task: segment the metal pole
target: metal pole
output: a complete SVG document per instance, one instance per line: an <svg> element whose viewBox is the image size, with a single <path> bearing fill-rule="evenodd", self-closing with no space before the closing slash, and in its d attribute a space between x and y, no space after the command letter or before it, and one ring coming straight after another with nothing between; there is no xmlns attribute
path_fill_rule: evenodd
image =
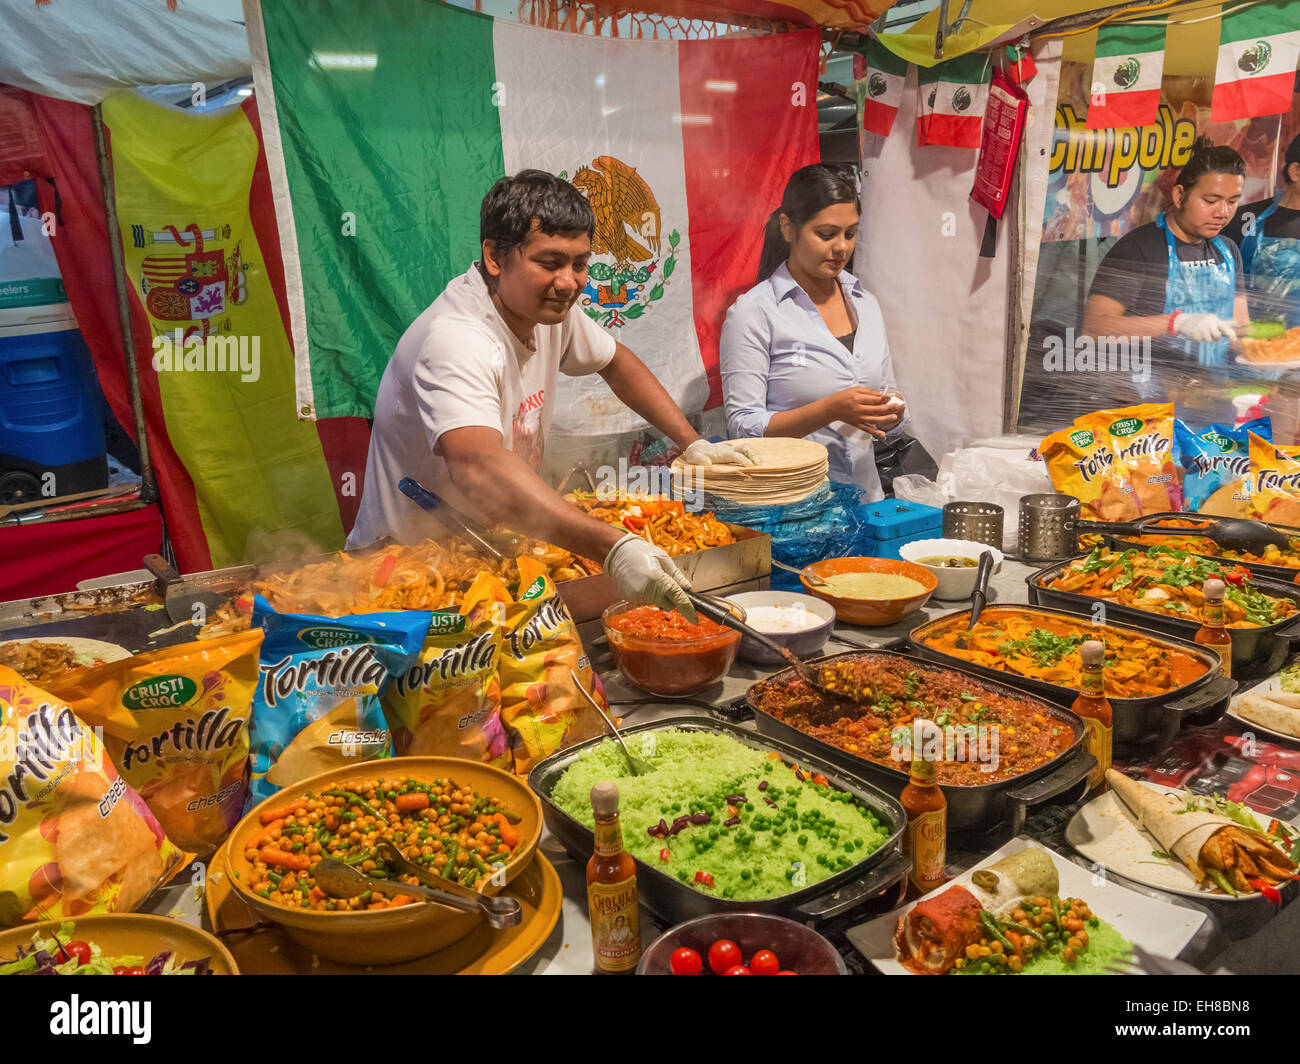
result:
<svg viewBox="0 0 1300 1064"><path fill-rule="evenodd" d="M136 348L130 312L124 256L115 201L115 186L107 149L105 132L100 105L95 105L91 111L96 154L103 197L120 327L122 333L129 393L134 419L137 445L141 463L141 485L140 502L148 504L158 501L158 491L152 468L136 355Z"/></svg>

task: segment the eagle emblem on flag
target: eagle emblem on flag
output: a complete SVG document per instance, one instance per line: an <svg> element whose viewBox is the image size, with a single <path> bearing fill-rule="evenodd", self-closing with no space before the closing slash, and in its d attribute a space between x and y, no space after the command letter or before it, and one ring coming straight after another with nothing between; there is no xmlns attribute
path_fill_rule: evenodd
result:
<svg viewBox="0 0 1300 1064"><path fill-rule="evenodd" d="M588 283L580 301L587 315L609 329L618 328L642 316L666 293L666 286L676 266L681 237L676 228L664 238L660 205L651 187L632 165L610 156L600 156L577 170L570 182L583 193L592 207L595 223ZM566 172L558 176L568 180Z"/></svg>

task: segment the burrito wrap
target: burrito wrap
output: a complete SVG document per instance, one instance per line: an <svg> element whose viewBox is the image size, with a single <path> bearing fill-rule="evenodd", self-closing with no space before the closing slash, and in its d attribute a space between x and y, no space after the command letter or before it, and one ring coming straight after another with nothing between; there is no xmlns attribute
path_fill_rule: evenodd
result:
<svg viewBox="0 0 1300 1064"><path fill-rule="evenodd" d="M1053 861L1046 851L1037 847L1030 847L1006 857L974 874L971 890L987 909L1000 919L1013 911L1022 900L1028 897L1056 897L1059 893L1059 874Z"/></svg>
<svg viewBox="0 0 1300 1064"><path fill-rule="evenodd" d="M967 946L979 942L983 932L980 917L981 907L979 899L959 884L922 900L900 918L895 934L895 947L900 963L920 974L945 974L963 955Z"/></svg>
<svg viewBox="0 0 1300 1064"><path fill-rule="evenodd" d="M1238 715L1263 727L1290 735L1300 736L1300 708L1295 708L1280 701L1281 698L1294 699L1296 695L1284 695L1278 691L1267 695L1249 694L1242 696L1237 705Z"/></svg>
<svg viewBox="0 0 1300 1064"><path fill-rule="evenodd" d="M1224 816L1202 811L1186 811L1186 804L1174 796L1159 792L1111 768L1106 774L1106 779L1127 807L1138 817L1139 825L1154 837L1162 849L1182 861L1199 881L1206 877L1199 859L1202 847L1217 831L1226 826L1235 826L1235 822Z"/></svg>

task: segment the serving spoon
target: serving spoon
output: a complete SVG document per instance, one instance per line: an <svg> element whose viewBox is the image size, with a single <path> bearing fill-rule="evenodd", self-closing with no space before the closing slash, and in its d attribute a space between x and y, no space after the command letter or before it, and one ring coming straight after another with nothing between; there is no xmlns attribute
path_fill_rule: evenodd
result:
<svg viewBox="0 0 1300 1064"><path fill-rule="evenodd" d="M790 649L749 625L745 620L734 615L732 604L722 600L688 591L687 596L699 613L722 625L737 631L777 654L790 665L805 684L831 699L854 702L862 704L867 700L849 693L833 690L822 683L815 671L793 653Z"/></svg>
<svg viewBox="0 0 1300 1064"><path fill-rule="evenodd" d="M801 569L784 563L773 558L770 563L777 568L790 573L801 576L814 586L829 590L829 586L825 580L807 568Z"/></svg>
<svg viewBox="0 0 1300 1064"><path fill-rule="evenodd" d="M641 776L653 771L653 766L642 759L635 757L628 748L620 732L611 718L594 698L586 689L576 671L570 667L570 675L576 688L592 708L604 719L617 743L621 748L633 776Z"/></svg>
<svg viewBox="0 0 1300 1064"><path fill-rule="evenodd" d="M518 899L501 896L490 897L462 888L464 894L452 890L449 881L438 888L371 877L335 858L324 858L313 867L312 876L323 893L336 898L352 898L368 890L389 897L405 894L485 917L490 927L501 929L517 926L522 921L522 910Z"/></svg>

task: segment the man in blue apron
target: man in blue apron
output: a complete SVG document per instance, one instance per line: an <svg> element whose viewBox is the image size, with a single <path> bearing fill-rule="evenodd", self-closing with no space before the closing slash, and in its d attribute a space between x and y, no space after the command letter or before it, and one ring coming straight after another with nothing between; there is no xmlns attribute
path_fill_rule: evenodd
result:
<svg viewBox="0 0 1300 1064"><path fill-rule="evenodd" d="M1300 325L1300 137L1296 137L1287 146L1282 172L1284 186L1275 196L1242 206L1223 233L1239 244L1251 300L1252 311L1257 318L1281 318L1289 328Z"/></svg>
<svg viewBox="0 0 1300 1064"><path fill-rule="evenodd" d="M1133 345L1149 337L1154 371L1149 381L1139 384L1140 399L1167 397L1172 376L1193 374L1214 379L1226 373L1230 364L1229 342L1236 339L1233 323L1248 321L1241 255L1235 243L1220 235L1234 214L1242 192L1245 168L1243 158L1231 148L1213 145L1206 136L1198 139L1172 190L1172 205L1155 220L1131 231L1114 243L1098 268L1089 293L1082 332L1102 344L1121 338Z"/></svg>

